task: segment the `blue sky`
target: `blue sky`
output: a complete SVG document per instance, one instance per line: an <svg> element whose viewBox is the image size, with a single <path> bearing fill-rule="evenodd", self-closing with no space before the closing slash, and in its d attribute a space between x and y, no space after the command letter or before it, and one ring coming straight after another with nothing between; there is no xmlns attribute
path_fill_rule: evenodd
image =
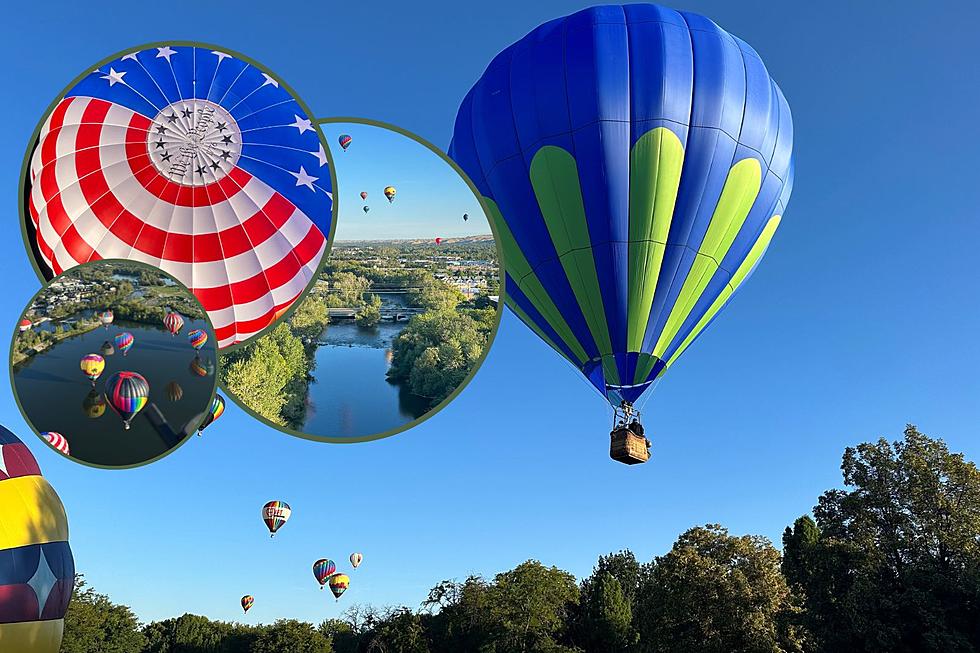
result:
<svg viewBox="0 0 980 653"><path fill-rule="evenodd" d="M821 491L839 485L842 448L881 435L897 437L910 421L976 460L980 457L980 343L976 250L980 235L976 107L980 101L978 6L927 10L919 4L893 3L885 12L866 3L675 2L676 7L705 13L756 47L788 98L795 117L796 185L784 221L763 263L726 311L658 387L644 414L655 446L651 463L630 469L607 459L608 412L600 398L511 315L506 315L491 354L476 378L450 407L410 432L374 444L328 445L295 439L254 423L232 404L219 424L160 462L137 470L109 472L75 466L27 438L68 508L76 563L94 585L148 620L189 612L238 619L240 595L253 593L252 623L287 616L317 621L355 603L418 605L428 588L444 578L503 571L532 556L585 576L599 554L630 546L643 560L665 551L682 530L708 521L778 540L783 527L812 506ZM168 38L207 40L248 53L287 79L319 116L359 116L392 122L446 147L458 103L495 53L543 21L587 4L544 0L475 6L467 3L281 3L266 11L218 1L189 20L157 5L24 5L0 27L9 93L0 107L0 186L8 210L0 251L7 291L0 300L12 324L37 287L16 227L17 175L29 133L52 97L88 63L133 44ZM339 605L316 588L309 565L321 555L343 560L356 547L366 556ZM270 542L258 513L269 499L286 499L294 509L292 520ZM0 423L28 436L5 381L0 389Z"/></svg>
<svg viewBox="0 0 980 653"><path fill-rule="evenodd" d="M415 239L434 239L438 237L455 237L492 233L477 199L464 180L439 156L421 144L395 131L368 124L328 122L320 126L333 149L339 188L338 198L340 214L334 240ZM351 135L353 141L346 151L334 145L341 134ZM382 190L389 185L397 188L394 202L389 203ZM367 201L361 201L360 191L368 192ZM372 209L366 214L362 211L365 204ZM469 220L463 221L463 214L469 215Z"/></svg>

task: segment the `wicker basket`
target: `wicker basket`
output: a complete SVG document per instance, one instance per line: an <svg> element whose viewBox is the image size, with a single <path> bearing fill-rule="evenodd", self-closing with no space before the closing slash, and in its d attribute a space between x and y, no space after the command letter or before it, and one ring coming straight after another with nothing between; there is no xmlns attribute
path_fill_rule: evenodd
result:
<svg viewBox="0 0 980 653"><path fill-rule="evenodd" d="M649 459L650 455L646 438L636 434L626 427L616 429L611 432L610 457L614 460L626 464L633 464L644 463Z"/></svg>

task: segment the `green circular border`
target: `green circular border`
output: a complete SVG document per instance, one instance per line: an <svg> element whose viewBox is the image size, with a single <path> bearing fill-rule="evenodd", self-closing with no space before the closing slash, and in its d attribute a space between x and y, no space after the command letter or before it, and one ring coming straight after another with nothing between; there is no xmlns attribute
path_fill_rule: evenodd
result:
<svg viewBox="0 0 980 653"><path fill-rule="evenodd" d="M506 277L502 247L488 207L481 193L466 173L444 152L427 140L409 131L387 122L357 117L332 117L316 119L317 125L337 124L342 123L368 125L398 133L416 142L435 154L453 169L470 190L482 209L492 232L498 257L499 283L500 288L495 320L488 342L481 356L472 370L446 398L421 416L397 428L361 437L335 437L314 435L290 429L272 422L261 416L242 404L219 379L219 384L224 392L237 406L249 415L270 427L288 435L322 443L343 444L356 444L384 439L414 428L439 413L455 399L468 385L483 365L495 341L503 315ZM329 252L324 261L329 257Z"/></svg>
<svg viewBox="0 0 980 653"><path fill-rule="evenodd" d="M219 352L230 352L267 334L289 317L312 289L324 266L332 247L339 211L336 173L332 153L315 115L294 89L271 70L255 60L239 52L211 43L188 40L176 40L145 43L121 50L100 60L94 67L98 68L126 54L155 47L171 46L208 48L220 51L242 60L268 74L290 93L311 121L324 149L330 174L332 199L330 233L326 235L326 245L312 280L286 311L266 327L246 340L218 350ZM91 66L87 72L81 73L59 92L44 111L28 142L20 173L18 188L18 213L20 221L20 229L30 263L43 287L49 282L34 255L27 228L26 193L28 189L28 183L30 160L36 146L40 131L48 117L67 92L91 73Z"/></svg>
<svg viewBox="0 0 980 653"><path fill-rule="evenodd" d="M15 382L12 357L19 331L15 328L12 334L8 354L8 372L12 395L22 417L28 426L42 442L46 446L59 455L70 461L87 467L110 470L122 470L136 468L151 464L166 457L189 442L194 435L193 431L177 444L154 458L128 465L102 465L70 456L59 451L43 438L21 404ZM113 263L138 266L166 275L184 292L188 294L201 308L210 331L209 337L214 337L214 329L211 321L200 302L184 284L170 274L154 266L137 261L110 258L92 261L75 266L52 278L51 282L74 270L87 266L95 266L105 263ZM219 385L218 380L221 370L220 351L216 346L215 351L216 357L214 379L210 401L206 404L205 411L213 404ZM25 309L21 311L18 322L26 317L27 311L41 293L48 289L49 281L32 295Z"/></svg>

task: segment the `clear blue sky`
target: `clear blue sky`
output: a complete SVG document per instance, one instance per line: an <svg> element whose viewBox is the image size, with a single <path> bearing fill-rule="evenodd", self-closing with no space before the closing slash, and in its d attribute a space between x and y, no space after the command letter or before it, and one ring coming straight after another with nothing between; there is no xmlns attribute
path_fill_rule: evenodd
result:
<svg viewBox="0 0 980 653"><path fill-rule="evenodd" d="M316 621L356 602L417 604L439 579L505 570L532 556L584 576L599 554L629 546L644 560L665 551L681 531L695 524L720 521L737 533L759 533L777 540L784 526L812 506L821 491L839 484L843 446L882 435L897 436L908 421L980 460L980 343L976 250L980 241L977 107L980 102L978 6L939 10L903 2L878 10L869 3L677 2L675 6L708 15L758 49L792 105L796 127L796 185L788 210L767 257L734 302L658 388L645 413L656 451L651 463L630 469L607 459L608 415L602 401L553 352L508 314L486 364L454 404L410 432L374 444L330 445L297 440L255 423L231 405L220 423L161 462L138 470L108 472L75 466L30 441L68 509L77 565L95 586L150 620L190 612L237 619L241 594L255 594L252 622L290 616ZM21 4L0 28L8 93L0 108L0 186L8 208L0 251L7 291L0 300L11 325L37 287L16 226L17 176L28 134L53 95L90 62L132 44L171 37L206 40L248 53L288 80L320 117L359 115L394 122L446 147L458 103L494 54L541 22L586 4L541 0L491 3L279 3L260 11L239 3L213 3L190 19L157 5ZM315 588L309 565L321 554L343 559L356 547L366 556L339 606ZM292 503L293 518L271 542L259 518L260 505L275 497ZM21 434L27 433L4 380L0 393L0 421Z"/></svg>
<svg viewBox="0 0 980 653"><path fill-rule="evenodd" d="M492 233L477 199L466 183L446 161L420 143L395 131L367 124L330 122L320 126L333 149L339 188L338 198L340 213L334 240L434 239L438 237L456 237ZM341 134L351 135L353 141L345 152L336 144ZM394 186L397 192L393 202L389 203L382 190L389 185ZM368 193L367 201L362 201L359 194L362 190ZM372 210L366 214L362 211L365 204ZM462 218L464 213L470 216L465 222Z"/></svg>

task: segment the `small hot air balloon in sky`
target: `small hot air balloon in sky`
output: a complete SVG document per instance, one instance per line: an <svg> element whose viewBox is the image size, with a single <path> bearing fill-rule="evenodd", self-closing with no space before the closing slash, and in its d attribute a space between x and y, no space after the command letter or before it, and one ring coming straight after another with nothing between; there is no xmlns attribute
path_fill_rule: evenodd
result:
<svg viewBox="0 0 980 653"><path fill-rule="evenodd" d="M184 320L180 314L175 312L168 312L165 316L163 322L168 331L174 336L180 331L184 324Z"/></svg>
<svg viewBox="0 0 980 653"><path fill-rule="evenodd" d="M252 606L254 602L254 598L250 595L246 595L241 598L241 605L245 614Z"/></svg>
<svg viewBox="0 0 980 653"><path fill-rule="evenodd" d="M336 598L338 600L343 593L348 589L350 580L346 574L333 574L328 580L329 588Z"/></svg>
<svg viewBox="0 0 980 653"><path fill-rule="evenodd" d="M225 400L221 395L216 393L213 401L201 424L198 428L198 435L200 435L202 431L219 418L223 413L225 409Z"/></svg>
<svg viewBox="0 0 980 653"><path fill-rule="evenodd" d="M195 375L200 377L204 377L208 376L208 371L203 362L199 356L195 356L189 365L189 369L191 373Z"/></svg>
<svg viewBox="0 0 980 653"><path fill-rule="evenodd" d="M440 237L436 237L438 238L435 238L435 244L437 245L442 244L440 243L444 240Z"/></svg>
<svg viewBox="0 0 980 653"><path fill-rule="evenodd" d="M464 223L466 220L467 222L469 217L467 213L464 213L462 217L463 217Z"/></svg>
<svg viewBox="0 0 980 653"><path fill-rule="evenodd" d="M114 348L111 343L107 340L108 341L104 341L100 349L100 353L104 356L112 356L115 352Z"/></svg>
<svg viewBox="0 0 980 653"><path fill-rule="evenodd" d="M318 559L313 565L313 573L320 586L321 591L328 580L336 571L336 565L331 559Z"/></svg>
<svg viewBox="0 0 980 653"><path fill-rule="evenodd" d="M93 388L84 399L82 405L83 411L86 416L91 419L96 419L100 417L104 414L106 408L106 404L104 396Z"/></svg>
<svg viewBox="0 0 980 653"><path fill-rule="evenodd" d="M397 191L396 191L395 187L391 186L386 186L384 189L384 194L390 203L393 202L395 196Z"/></svg>
<svg viewBox="0 0 980 653"><path fill-rule="evenodd" d="M340 145L345 152L352 142L352 137L347 134L341 134L338 140Z"/></svg>
<svg viewBox="0 0 980 653"><path fill-rule="evenodd" d="M91 382L94 388L97 380L105 368L105 361L103 357L98 354L91 353L84 356L80 362L80 369Z"/></svg>
<svg viewBox="0 0 980 653"><path fill-rule="evenodd" d="M106 310L99 315L99 319L105 328L108 329L108 326L113 323L114 317L112 310Z"/></svg>
<svg viewBox="0 0 980 653"><path fill-rule="evenodd" d="M149 385L145 378L136 372L126 371L120 371L113 375L107 380L104 394L109 405L123 420L125 429L129 429L131 419L147 405L150 390Z"/></svg>
<svg viewBox="0 0 980 653"><path fill-rule="evenodd" d="M188 341L195 350L200 350L208 340L207 333L201 329L193 329L188 334Z"/></svg>
<svg viewBox="0 0 980 653"><path fill-rule="evenodd" d="M25 318L19 322L18 329L22 333L28 330L32 327L32 323L29 319Z"/></svg>
<svg viewBox="0 0 980 653"><path fill-rule="evenodd" d="M58 451L66 455L70 455L70 451L68 441L62 434L55 432L42 432L41 434L48 443Z"/></svg>
<svg viewBox="0 0 980 653"><path fill-rule="evenodd" d="M363 560L363 556L360 552L355 552L350 555L350 561L353 568L357 569Z"/></svg>
<svg viewBox="0 0 980 653"><path fill-rule="evenodd" d="M262 507L262 518L270 532L270 537L274 537L275 533L284 525L289 518L291 513L290 505L282 501L270 501Z"/></svg>
<svg viewBox="0 0 980 653"><path fill-rule="evenodd" d="M176 402L182 399L183 391L180 385L176 381L172 381L168 383L166 388L168 397L171 401Z"/></svg>
<svg viewBox="0 0 980 653"><path fill-rule="evenodd" d="M755 50L705 17L650 4L595 6L543 24L495 57L459 106L449 154L471 178L485 200L505 257L508 307L543 340L577 368L627 424L635 417L634 406L725 308L762 259L783 216L793 185L793 123L788 103ZM644 462L650 455L623 456L611 447L610 456L622 462Z"/></svg>
<svg viewBox="0 0 980 653"><path fill-rule="evenodd" d="M370 211L370 207L365 205L363 208L363 212L366 213L367 213Z"/></svg>
<svg viewBox="0 0 980 653"><path fill-rule="evenodd" d="M360 194L361 200L366 200L367 196L368 198L368 193L364 191L360 192Z"/></svg>
<svg viewBox="0 0 980 653"><path fill-rule="evenodd" d="M116 349L120 351L125 356L134 343L134 336L128 332L122 332L114 337L113 341Z"/></svg>

